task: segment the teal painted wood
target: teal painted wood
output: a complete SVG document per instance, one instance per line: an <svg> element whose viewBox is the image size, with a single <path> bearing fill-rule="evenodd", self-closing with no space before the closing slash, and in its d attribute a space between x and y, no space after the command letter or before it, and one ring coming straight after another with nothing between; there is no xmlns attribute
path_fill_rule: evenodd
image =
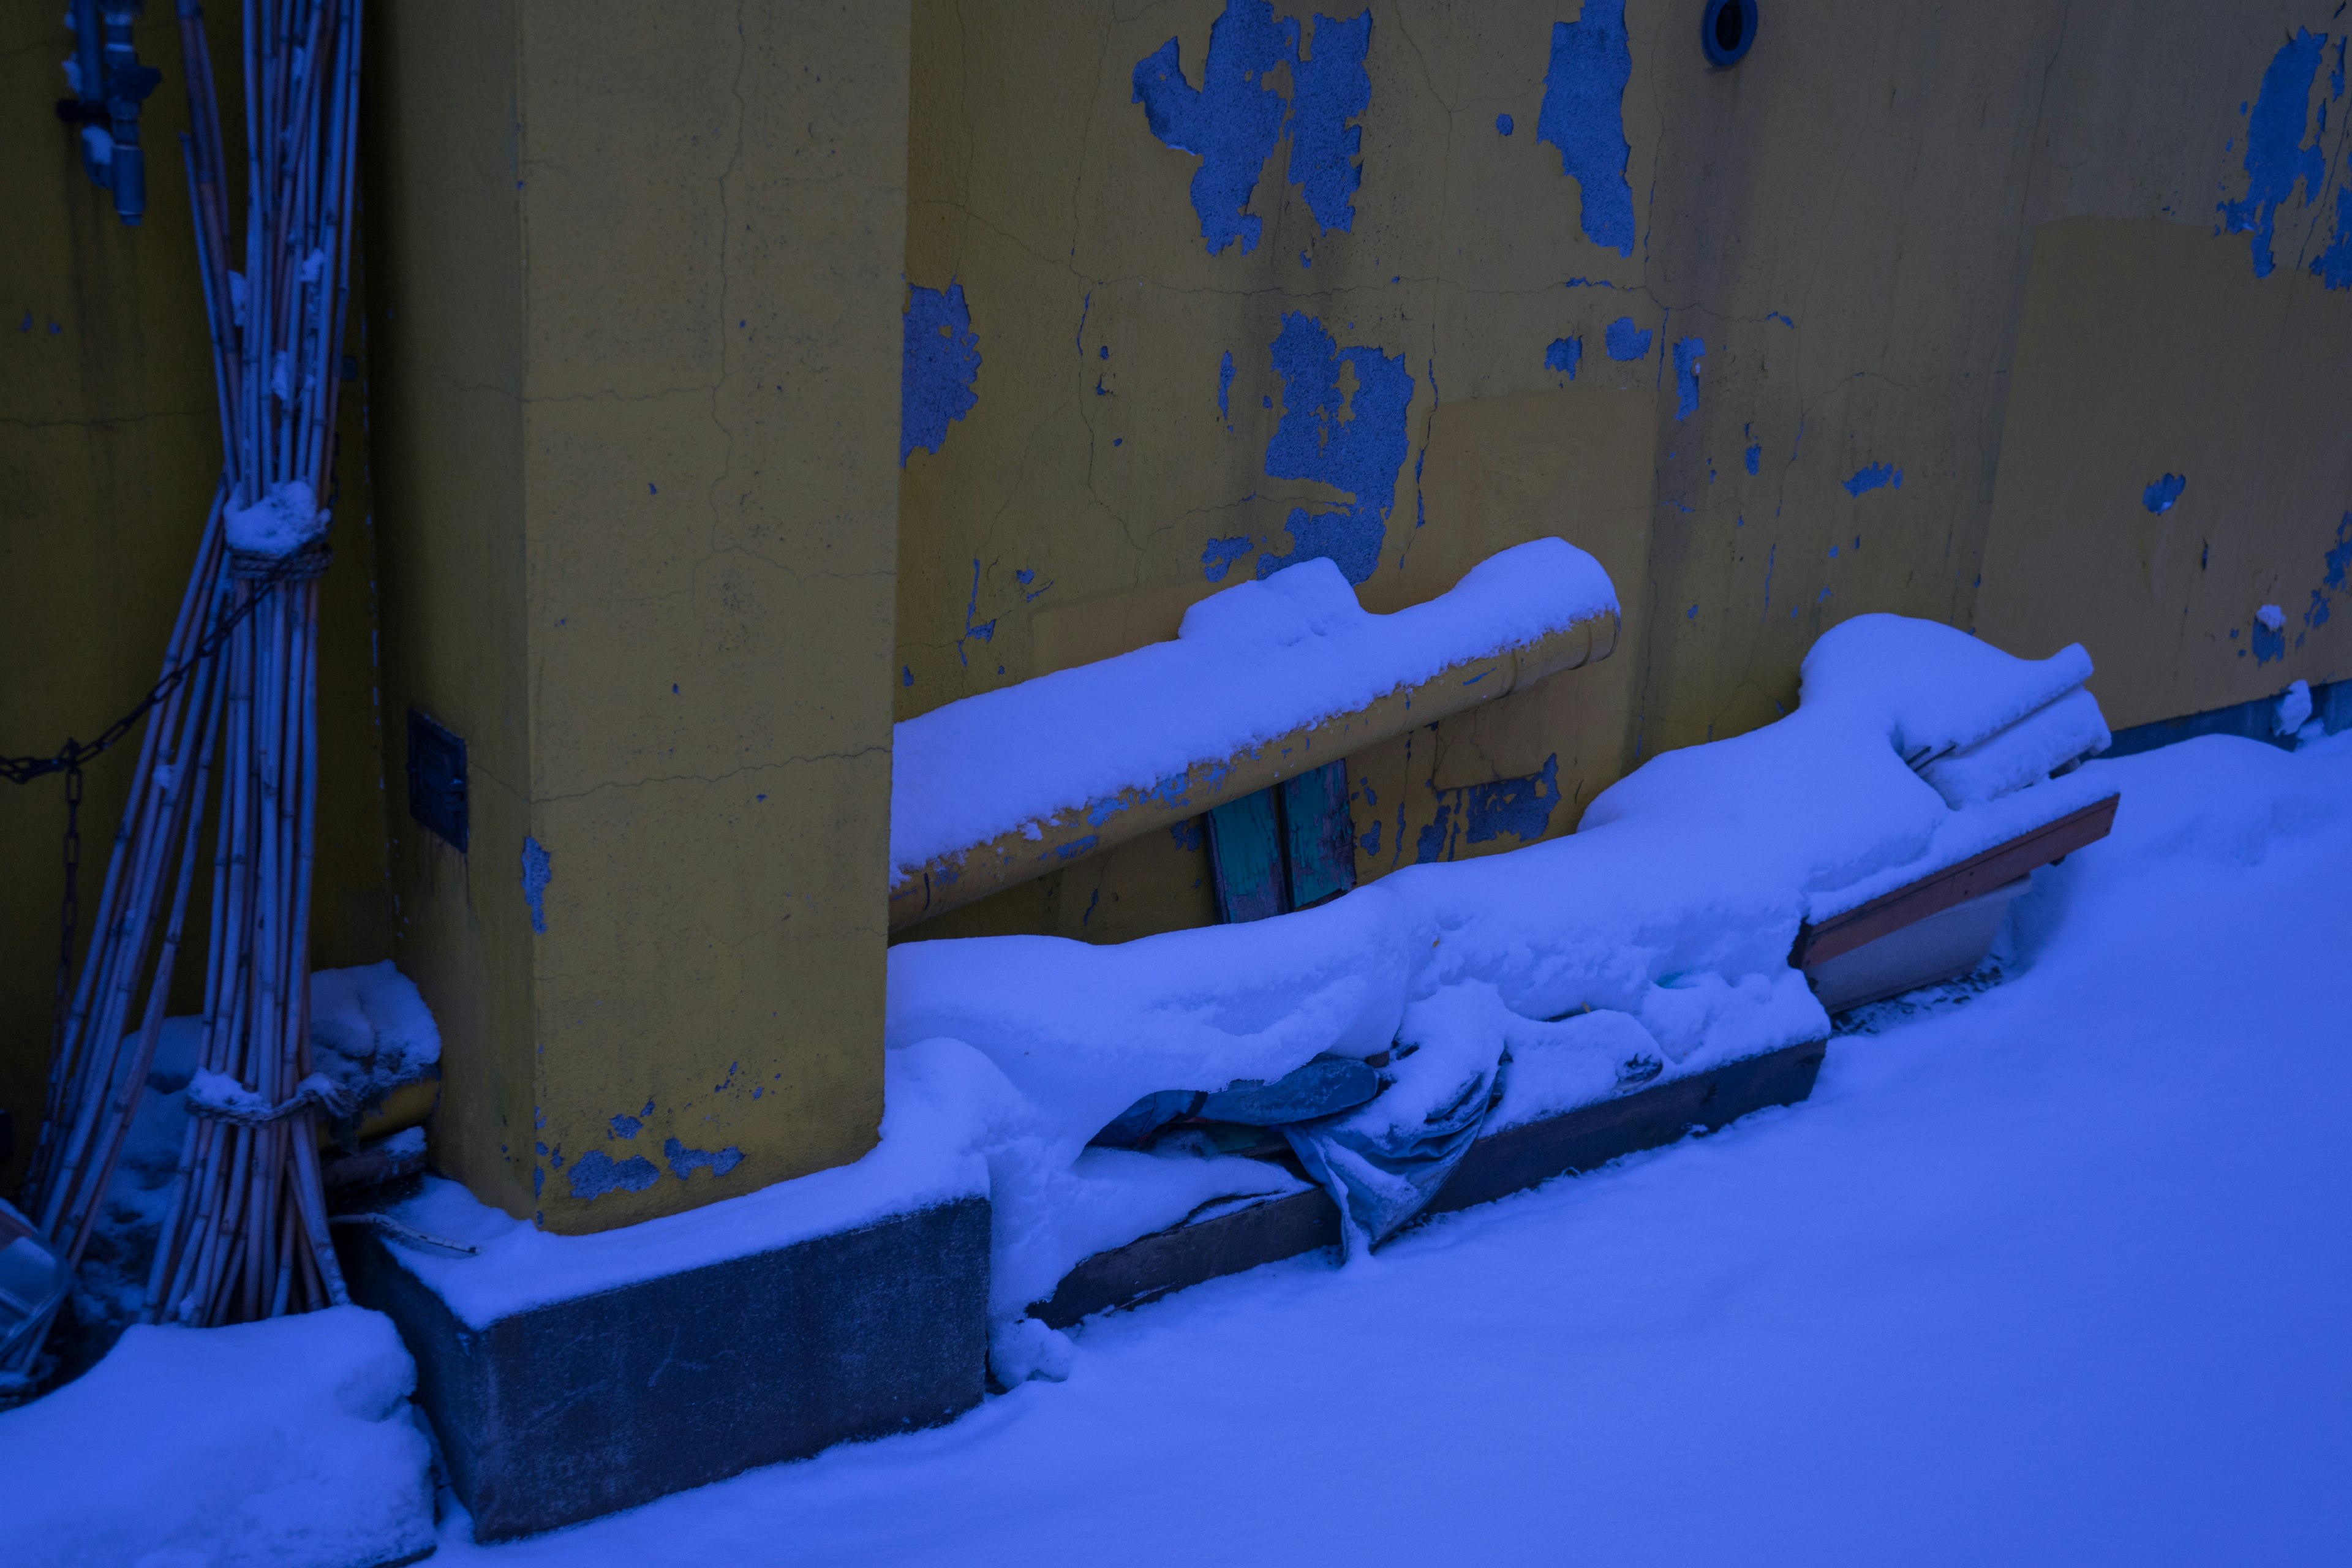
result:
<svg viewBox="0 0 2352 1568"><path fill-rule="evenodd" d="M1208 815L1209 843L1221 919L1229 923L1258 920L1285 912L1287 907L1277 808L1274 786L1215 807Z"/></svg>
<svg viewBox="0 0 2352 1568"><path fill-rule="evenodd" d="M1352 889L1357 879L1347 767L1343 759L1279 784L1290 907L1303 910Z"/></svg>

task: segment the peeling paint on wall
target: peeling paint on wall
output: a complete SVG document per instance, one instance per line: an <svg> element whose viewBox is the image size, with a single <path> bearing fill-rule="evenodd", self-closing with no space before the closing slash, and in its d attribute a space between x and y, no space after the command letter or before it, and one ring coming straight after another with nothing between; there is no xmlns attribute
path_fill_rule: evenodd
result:
<svg viewBox="0 0 2352 1568"><path fill-rule="evenodd" d="M664 1153L673 1175L683 1182L697 1169L709 1169L715 1177L723 1177L740 1164L743 1157L740 1149L731 1146L714 1152L685 1147L679 1139L672 1137L665 1142Z"/></svg>
<svg viewBox="0 0 2352 1568"><path fill-rule="evenodd" d="M1538 122L1538 138L1559 150L1564 174L1579 181L1581 228L1589 238L1631 258L1636 232L1633 201L1627 173L1632 150L1624 131L1622 102L1632 65L1622 0L1586 0L1577 23L1554 22L1544 95Z"/></svg>
<svg viewBox="0 0 2352 1568"><path fill-rule="evenodd" d="M1612 360L1628 363L1645 359L1654 335L1651 331L1637 328L1632 317L1620 317L1609 325L1604 335L1607 352Z"/></svg>
<svg viewBox="0 0 2352 1568"><path fill-rule="evenodd" d="M1369 8L1350 22L1318 15L1314 17L1310 55L1294 55L1289 179L1301 189L1320 229L1352 230L1352 198L1360 184L1360 128L1346 123L1370 108L1370 82L1365 67L1372 25Z"/></svg>
<svg viewBox="0 0 2352 1568"><path fill-rule="evenodd" d="M1253 541L1248 535L1209 540L1202 553L1202 574L1206 581L1213 583L1222 582L1227 574L1234 562L1252 548Z"/></svg>
<svg viewBox="0 0 2352 1568"><path fill-rule="evenodd" d="M544 908L544 891L551 878L551 856L533 837L527 837L521 854L521 886L530 911L532 930L535 934L545 934L547 930Z"/></svg>
<svg viewBox="0 0 2352 1568"><path fill-rule="evenodd" d="M1583 347L1580 337L1564 337L1556 340L1548 347L1545 357L1546 369L1565 374L1571 381L1575 380Z"/></svg>
<svg viewBox="0 0 2352 1568"><path fill-rule="evenodd" d="M1677 389L1677 422L1685 421L1697 411L1699 397L1699 378L1706 349L1704 340L1696 336L1683 338L1674 344L1673 354Z"/></svg>
<svg viewBox="0 0 2352 1568"><path fill-rule="evenodd" d="M1347 123L1369 108L1370 86L1365 67L1372 23L1369 8L1350 22L1316 16L1308 50L1301 50L1299 24L1276 18L1268 0L1231 0L1212 26L1202 86L1194 89L1181 74L1179 39L1172 37L1133 68L1131 101L1143 105L1150 131L1162 144L1202 159L1190 188L1208 254L1220 255L1238 239L1244 255L1254 250L1263 232L1263 218L1248 210L1262 170L1288 121L1291 142L1289 179L1300 185L1319 229L1352 229L1352 196L1360 184L1360 129ZM1293 102L1268 82L1269 72L1289 64Z"/></svg>
<svg viewBox="0 0 2352 1568"><path fill-rule="evenodd" d="M2146 488L2143 494L2143 505L2151 514L2161 514L2169 510L2185 490L2186 478L2168 472Z"/></svg>
<svg viewBox="0 0 2352 1568"><path fill-rule="evenodd" d="M2336 533L2332 548L2324 556L2325 574L2320 586L2312 590L2311 602L2302 617L2307 630L2318 628L2331 618L2333 597L2347 589L2347 574L2352 572L2352 510L2344 514Z"/></svg>
<svg viewBox="0 0 2352 1568"><path fill-rule="evenodd" d="M570 1178L570 1194L576 1199L593 1200L616 1191L643 1192L658 1183L659 1172L653 1163L640 1154L617 1163L600 1151L592 1151L572 1163Z"/></svg>
<svg viewBox="0 0 2352 1568"><path fill-rule="evenodd" d="M2273 244L2276 210L2303 184L2302 205L2315 201L2326 175L2326 160L2315 134L2307 144L2304 137L2309 118L2308 101L2326 37L2299 27L2294 37L2280 47L2267 68L2250 119L2244 163L2249 184L2243 199L2220 203L2223 229L2230 233L2251 232L2253 270L2256 277L2267 277L2274 268Z"/></svg>
<svg viewBox="0 0 2352 1568"><path fill-rule="evenodd" d="M1375 346L1340 347L1318 320L1302 312L1286 312L1270 355L1285 387L1282 417L1266 450L1265 471L1272 478L1318 480L1351 493L1349 504L1337 512L1312 513L1304 507L1293 509L1286 522L1294 548L1286 555L1261 554L1257 568L1260 578L1304 559L1331 558L1352 584L1364 584L1377 567L1395 488L1408 451L1406 416L1415 387L1402 354L1391 356ZM1351 370L1356 384L1351 395L1342 391L1342 370Z"/></svg>
<svg viewBox="0 0 2352 1568"><path fill-rule="evenodd" d="M1904 472L1885 463L1873 463L1859 470L1842 485L1851 496L1857 498L1867 491L1885 487L1902 488Z"/></svg>
<svg viewBox="0 0 2352 1568"><path fill-rule="evenodd" d="M2313 274L2321 278L2327 289L2352 288L2352 184L2337 190L2336 226L2331 241L2313 261L2310 269Z"/></svg>
<svg viewBox="0 0 2352 1568"><path fill-rule="evenodd" d="M945 292L911 285L904 321L901 456L902 468L916 447L936 454L943 443L950 422L961 420L976 404L974 385L982 363L961 283L952 280Z"/></svg>
<svg viewBox="0 0 2352 1568"><path fill-rule="evenodd" d="M1542 837L1561 798L1558 780L1558 754L1554 752L1537 774L1446 790L1431 789L1440 799L1436 816L1415 837L1416 864L1452 859L1461 840L1475 844L1490 842L1507 834L1528 845ZM1377 853L1377 839L1369 847Z"/></svg>

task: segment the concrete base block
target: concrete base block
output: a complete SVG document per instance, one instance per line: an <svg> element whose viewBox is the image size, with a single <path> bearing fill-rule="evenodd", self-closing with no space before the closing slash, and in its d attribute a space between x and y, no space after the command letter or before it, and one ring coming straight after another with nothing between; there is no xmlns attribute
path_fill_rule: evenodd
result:
<svg viewBox="0 0 2352 1568"><path fill-rule="evenodd" d="M514 1313L478 1329L465 1322L371 1230L341 1231L342 1262L355 1300L391 1315L418 1363L418 1399L436 1429L455 1490L472 1513L477 1540L497 1541L553 1529L845 1442L943 1423L979 1402L983 1391L991 1218L987 1201L972 1196L844 1232Z"/></svg>

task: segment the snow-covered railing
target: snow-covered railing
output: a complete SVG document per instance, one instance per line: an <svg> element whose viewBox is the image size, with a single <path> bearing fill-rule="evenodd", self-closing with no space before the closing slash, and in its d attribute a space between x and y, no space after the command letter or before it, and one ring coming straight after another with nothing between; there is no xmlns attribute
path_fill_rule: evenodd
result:
<svg viewBox="0 0 2352 1568"><path fill-rule="evenodd" d="M1332 562L1314 560L1213 595L1190 609L1175 639L954 702L895 727L890 927L895 931L1363 749L1382 740L1610 655L1619 636L1619 605L1606 572L1587 553L1556 538L1508 548L1472 569L1447 595L1390 615L1367 613Z"/></svg>

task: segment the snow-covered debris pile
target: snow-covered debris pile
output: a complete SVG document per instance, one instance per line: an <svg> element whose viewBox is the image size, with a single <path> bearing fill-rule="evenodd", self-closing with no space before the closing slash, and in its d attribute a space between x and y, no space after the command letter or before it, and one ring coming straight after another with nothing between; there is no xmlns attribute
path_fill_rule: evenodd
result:
<svg viewBox="0 0 2352 1568"><path fill-rule="evenodd" d="M355 1307L216 1329L135 1327L84 1377L0 1418L0 1533L11 1568L84 1568L84 1564L201 1563L212 1568L371 1568L426 1553L435 1542L429 1444L411 1414L415 1368L388 1318Z"/></svg>
<svg viewBox="0 0 2352 1568"><path fill-rule="evenodd" d="M189 1135L188 1094L198 1088L202 1019L183 1016L165 1019L108 1198L74 1285L77 1321L101 1336L136 1315L143 1297L153 1248ZM440 1040L435 1021L415 985L390 961L356 968L317 971L310 975L314 1064L362 1113L393 1087L437 1071ZM215 1100L234 1100L243 1089L229 1080L212 1087Z"/></svg>
<svg viewBox="0 0 2352 1568"><path fill-rule="evenodd" d="M1430 679L1454 664L1493 656L1618 609L1608 574L1589 554L1556 538L1507 549L1475 567L1445 595L1389 615L1367 613L1336 564L1318 558L1220 593L1191 607L1175 639L948 704L895 727L891 863L899 871L1134 791L1149 792L1201 763L1216 763Z"/></svg>
<svg viewBox="0 0 2352 1568"><path fill-rule="evenodd" d="M1406 1131L1381 1106L1392 1095L1435 1111L1501 1100L1514 1121L1567 1109L1636 1084L1826 1036L1829 1022L1789 956L1799 928L2072 813L2114 791L2069 765L2105 742L2079 647L2039 662L2017 659L1948 626L1869 615L1825 634L1807 660L1800 710L1765 730L1657 757L1596 799L1574 836L1473 861L1408 868L1321 907L1252 924L1180 931L1108 947L1038 936L914 942L892 949L887 1038L894 1048L977 1052L1003 1080L974 1121L997 1208L993 1311L1009 1321L1086 1254L1057 1217L1105 1152L1087 1148L1097 1132L1147 1094L1278 1078L1322 1053L1370 1058L1391 1051L1410 1022L1426 1039L1383 1068L1389 1092L1343 1120ZM1961 763L1941 789L1914 768Z"/></svg>
<svg viewBox="0 0 2352 1568"><path fill-rule="evenodd" d="M415 985L388 959L372 965L313 972L310 985L310 1028L314 1067L329 1077L364 1111L394 1089L437 1073L441 1044L437 1026Z"/></svg>
<svg viewBox="0 0 2352 1568"><path fill-rule="evenodd" d="M903 942L890 952L886 1113L879 1147L857 1163L666 1218L593 1236L551 1237L439 1181L392 1212L417 1228L478 1247L478 1257L455 1257L394 1243L403 1262L474 1326L546 1300L716 1262L974 1192L992 1204L992 1306L999 1376L1055 1368L1059 1341L1022 1317L1081 1258L1231 1202L1300 1189L1284 1168L1182 1132L1141 1149L1092 1146L1107 1126L1163 1090L1179 1105L1249 1079L1270 1086L1322 1056L1377 1064L1381 1096L1283 1136L1304 1137L1364 1240L1378 1240L1428 1196L1427 1147L1455 1152L1478 1134L1828 1034L1828 1019L1789 956L1800 928L2108 797L2113 785L2070 764L2105 742L2079 648L2037 663L2017 659L1950 628L1875 615L1825 635L1808 659L1800 710L1764 731L1657 757L1601 795L1574 836L1469 862L1407 868L1319 907L1257 922L1180 931L1111 946L1026 936ZM1995 753L2003 761L1941 789L1914 768ZM1044 755L1015 734L1005 749Z"/></svg>

